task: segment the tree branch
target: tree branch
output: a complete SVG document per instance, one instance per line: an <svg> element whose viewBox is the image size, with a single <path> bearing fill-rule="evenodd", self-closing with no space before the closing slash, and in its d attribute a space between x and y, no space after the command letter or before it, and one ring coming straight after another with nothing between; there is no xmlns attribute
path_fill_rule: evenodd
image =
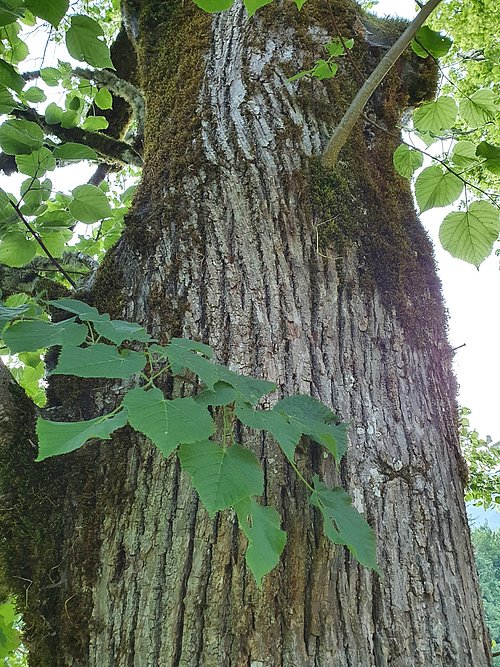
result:
<svg viewBox="0 0 500 667"><path fill-rule="evenodd" d="M137 132L138 136L142 137L144 133L145 105L145 100L140 90L130 82L120 78L110 70L106 69L100 70L92 70L78 67L73 70L75 75L86 79L93 80L97 83L107 87L111 93L122 98L131 106L133 117L137 124Z"/></svg>
<svg viewBox="0 0 500 667"><path fill-rule="evenodd" d="M401 36L386 54L358 92L330 139L323 153L322 160L323 166L331 168L335 166L339 153L348 139L366 104L384 78L408 46L424 22L442 0L429 0Z"/></svg>
<svg viewBox="0 0 500 667"><path fill-rule="evenodd" d="M10 204L14 209L17 215L40 246L49 259L62 275L63 275L73 288L76 288L76 284L64 269L58 261L51 253L40 236L26 219L20 210L17 204L10 200Z"/></svg>
<svg viewBox="0 0 500 667"><path fill-rule="evenodd" d="M74 142L86 145L93 149L102 159L108 162L114 162L124 165L131 165L139 167L143 166L142 156L128 143L111 137L101 133L87 131L80 128L64 128L59 124L55 124L51 125L47 123L43 115L38 114L34 109L15 109L12 114L18 118L37 123L47 134L56 136L64 142Z"/></svg>

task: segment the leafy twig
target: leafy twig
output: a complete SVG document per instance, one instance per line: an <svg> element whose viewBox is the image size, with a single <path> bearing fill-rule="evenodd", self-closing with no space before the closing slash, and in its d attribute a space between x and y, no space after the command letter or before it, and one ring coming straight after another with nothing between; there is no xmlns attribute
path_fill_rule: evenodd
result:
<svg viewBox="0 0 500 667"><path fill-rule="evenodd" d="M16 203L10 200L10 204L14 209L19 218L27 228L48 258L54 265L62 275L63 275L73 288L76 288L76 284L54 256L51 253L40 236L27 220Z"/></svg>

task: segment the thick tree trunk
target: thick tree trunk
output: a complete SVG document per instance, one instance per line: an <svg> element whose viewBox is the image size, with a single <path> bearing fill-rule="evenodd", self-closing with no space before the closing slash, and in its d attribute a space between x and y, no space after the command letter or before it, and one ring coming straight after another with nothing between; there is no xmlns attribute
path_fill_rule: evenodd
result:
<svg viewBox="0 0 500 667"><path fill-rule="evenodd" d="M328 1L312 0L299 16L292 6L270 6L249 22L240 3L223 14L208 17L188 2L141 0L137 39L140 70L148 107L145 174L124 237L104 262L92 296L98 306L143 322L162 341L179 334L211 343L221 363L277 382L280 394L309 393L330 405L350 424L350 448L340 477L378 535L378 555L383 578L359 567L343 549L329 546L304 491L270 439L240 431L239 437L264 459L267 500L278 507L289 539L281 562L258 591L244 561L244 540L231 513L209 520L174 459L165 460L148 444L124 429L111 443L94 445L66 458L63 491L43 487L52 530L48 554L40 541L19 564L19 575L30 580L37 595L28 596L33 665L84 667L241 667L390 667L487 666L489 652L463 501L462 462L457 445L455 391L440 292L429 243L415 215L409 189L391 170L392 140L359 126L334 173L320 169L317 160L328 133L357 89L349 64L334 81L289 83L287 77L321 56L321 44L334 33ZM379 122L392 128L407 99L400 66L371 107ZM75 400L53 384L51 400L88 419L110 399L106 392L80 383ZM298 460L305 476L319 470L327 481L335 482L333 463L305 445ZM332 5L336 21L345 36L352 35L357 11L345 3ZM353 52L360 67L369 70L380 54L360 42ZM60 534L54 536L54 517L59 518Z"/></svg>

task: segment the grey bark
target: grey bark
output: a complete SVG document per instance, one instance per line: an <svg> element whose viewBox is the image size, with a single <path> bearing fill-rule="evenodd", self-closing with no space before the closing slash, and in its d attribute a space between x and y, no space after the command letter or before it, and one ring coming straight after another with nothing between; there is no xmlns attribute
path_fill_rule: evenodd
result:
<svg viewBox="0 0 500 667"><path fill-rule="evenodd" d="M401 183L398 227L410 250L399 266L390 266L394 228L380 242L379 273L399 272L406 312L375 274L363 233L341 245L316 240L321 220L310 205L307 177L310 157L320 155L330 129L320 109L336 109L335 88L327 84L290 84L287 79L318 48L329 30L318 25L305 32L286 17L248 21L240 4L210 21L204 72L195 105L202 125L193 136L183 139L176 123L189 122L169 96L162 111L152 89L173 70L150 72L153 63L142 62L146 98L150 111L145 138L146 174L125 234L97 281L97 303L119 297L121 314L145 323L160 341L178 333L210 343L221 361L238 370L277 382L280 394L309 393L331 405L350 425L350 447L340 478L377 533L382 578L356 565L344 550L329 545L304 491L270 439L241 432L239 437L262 457L266 472L266 500L279 509L289 540L281 562L258 591L244 563L244 543L231 513L209 520L174 459L164 460L151 446L125 430L110 443L92 446L69 458L65 497L56 510L64 524L59 608L54 615L60 640L52 662L73 667L314 667L477 667L489 664L488 643L465 513L455 417L455 395L442 308L429 244L412 211L410 196ZM340 481L331 463L305 444L297 462L306 476L318 470L330 484ZM358 186L355 227L368 229L366 192ZM413 261L424 266L422 283L410 285L405 272ZM160 9L157 26L148 22L150 44L161 40L165 30ZM340 165L347 178L356 165L355 158ZM98 406L110 397L96 389L92 398ZM394 176L376 164L372 168L389 182ZM153 136L161 112L164 136ZM176 169L193 154L193 166ZM180 135L167 149L162 140ZM186 7L186 22L194 16Z"/></svg>

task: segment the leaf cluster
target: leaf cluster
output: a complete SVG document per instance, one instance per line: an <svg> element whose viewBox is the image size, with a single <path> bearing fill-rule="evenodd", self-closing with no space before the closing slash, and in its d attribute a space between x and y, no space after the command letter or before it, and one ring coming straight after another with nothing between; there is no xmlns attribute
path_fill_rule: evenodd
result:
<svg viewBox="0 0 500 667"><path fill-rule="evenodd" d="M263 576L276 566L286 542L286 533L280 529L280 518L275 508L262 506L257 499L264 494L264 475L260 462L253 452L235 441L236 421L252 429L266 431L274 437L288 461L310 492L310 502L323 516L326 534L332 543L345 545L361 564L377 570L374 533L354 507L350 497L341 489L330 489L316 475L309 483L301 474L295 461L295 450L303 436L320 445L337 465L347 450L346 424L340 422L332 411L314 398L304 395L290 396L277 401L271 410L259 409L258 404L263 397L276 389L273 383L237 373L213 361L213 350L205 344L176 337L165 347L155 342L141 325L122 320L115 320L79 300L64 298L48 302L50 306L64 311L68 318L55 323L44 318L27 303L16 306L0 305L0 325L4 344L11 354L27 355L52 346L60 347L57 364L50 374L127 380L128 388L113 411L88 421L74 422L55 422L39 417L36 426L39 448L37 461L74 451L91 440L109 440L115 431L127 425L148 438L167 459L176 452L182 468L190 477L203 505L211 516L222 510L233 509L248 543L246 560L259 586ZM168 375L186 380L186 373L197 378L193 383L201 389L197 395L171 399L164 397L161 379Z"/></svg>

